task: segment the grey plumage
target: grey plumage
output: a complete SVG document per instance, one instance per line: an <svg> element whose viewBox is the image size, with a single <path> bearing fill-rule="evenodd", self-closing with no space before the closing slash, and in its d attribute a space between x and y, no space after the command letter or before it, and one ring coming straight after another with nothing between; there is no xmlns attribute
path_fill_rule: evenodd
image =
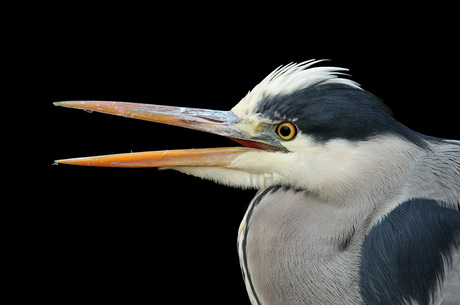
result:
<svg viewBox="0 0 460 305"><path fill-rule="evenodd" d="M426 150L399 139L389 137L363 144L367 149L357 148L363 154L356 158L361 168L362 179L353 179L348 186L344 184L331 190L334 194L325 193L320 195L305 191L274 187L261 193L251 205L245 218L245 229L240 236L240 244L246 244L242 264L254 286L253 293L257 294L258 304L360 304L362 300L359 287L360 250L365 237L381 218L398 205L414 197L436 199L443 205L458 211L460 192L460 146L458 142L437 142L429 144L430 149ZM436 298L429 304L457 304L460 299L460 286L458 258L458 247L452 252L452 263L447 265L441 287L431 287L437 289ZM458 246L460 241L460 227L456 227L456 240ZM371 182L374 189L368 187Z"/></svg>

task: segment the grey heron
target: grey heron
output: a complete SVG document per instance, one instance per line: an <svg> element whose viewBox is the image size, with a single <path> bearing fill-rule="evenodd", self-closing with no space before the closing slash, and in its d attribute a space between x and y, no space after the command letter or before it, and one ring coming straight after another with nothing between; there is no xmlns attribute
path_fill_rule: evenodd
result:
<svg viewBox="0 0 460 305"><path fill-rule="evenodd" d="M76 101L56 102L55 105L117 115L184 127L225 136L243 145L239 147L154 151L58 160L57 163L90 166L125 167L153 167L171 169L233 187L250 188L258 191L248 208L238 231L238 250L243 277L251 303L255 305L285 304L460 304L460 141L435 138L415 132L394 119L391 112L379 98L361 88L359 84L342 75L347 69L328 66L313 66L320 61L311 60L298 64L294 63L277 68L258 84L230 111L223 111L132 103L100 101Z"/></svg>

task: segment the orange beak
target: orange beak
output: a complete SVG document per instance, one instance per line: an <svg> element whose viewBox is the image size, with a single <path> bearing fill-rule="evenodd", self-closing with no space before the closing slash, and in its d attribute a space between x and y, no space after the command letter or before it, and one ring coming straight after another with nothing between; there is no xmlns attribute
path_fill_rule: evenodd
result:
<svg viewBox="0 0 460 305"><path fill-rule="evenodd" d="M110 167L178 167L182 166L231 167L232 161L241 154L259 149L277 151L283 149L262 133L257 136L250 135L251 130L244 131L238 127L242 120L229 111L221 111L201 109L164 106L145 104L101 101L69 101L67 102L57 102L53 105L117 115L189 128L225 136L248 147L235 147L200 149L174 150L131 153L80 158L57 160L56 163L87 166Z"/></svg>

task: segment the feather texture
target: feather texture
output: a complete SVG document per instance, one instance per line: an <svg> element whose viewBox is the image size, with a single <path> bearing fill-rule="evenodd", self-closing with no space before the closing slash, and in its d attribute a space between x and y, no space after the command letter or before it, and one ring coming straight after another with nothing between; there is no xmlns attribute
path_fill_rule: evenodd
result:
<svg viewBox="0 0 460 305"><path fill-rule="evenodd" d="M246 95L232 110L239 117L244 118L255 114L261 101L268 96L285 95L319 84L342 84L360 89L360 85L349 79L340 77L344 72L349 70L345 68L327 66L313 67L312 66L325 60L309 60L301 63L292 63L285 66L281 66L276 69L267 76Z"/></svg>

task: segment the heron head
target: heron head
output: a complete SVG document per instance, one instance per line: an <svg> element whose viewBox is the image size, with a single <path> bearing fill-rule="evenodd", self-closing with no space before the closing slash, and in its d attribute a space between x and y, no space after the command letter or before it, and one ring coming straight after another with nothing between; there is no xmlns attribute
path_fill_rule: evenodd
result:
<svg viewBox="0 0 460 305"><path fill-rule="evenodd" d="M226 111L102 101L80 101L58 102L54 105L95 111L179 126L212 133L227 137L243 145L239 147L159 151L59 160L58 163L92 166L129 167L157 167L163 169L173 169L230 186L259 189L274 185L284 185L301 189L316 190L332 183L340 173L347 172L356 158L359 144L364 143L381 135L391 135L408 140L419 146L423 145L422 140L404 128L392 118L391 112L377 97L361 89L357 83L341 76L346 69L326 66L311 67L319 61L310 60L299 64L292 64L277 68L252 90L230 111Z"/></svg>

